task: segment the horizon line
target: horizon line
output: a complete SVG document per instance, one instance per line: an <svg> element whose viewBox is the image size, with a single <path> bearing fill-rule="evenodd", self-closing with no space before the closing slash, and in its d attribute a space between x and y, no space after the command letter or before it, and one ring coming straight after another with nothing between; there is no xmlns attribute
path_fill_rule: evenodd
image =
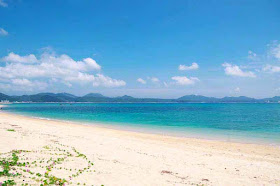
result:
<svg viewBox="0 0 280 186"><path fill-rule="evenodd" d="M272 98L276 97L280 97L280 96L274 96L270 97L258 98L242 95L236 96L227 96L219 97L211 96L207 96L199 94L189 94L183 95L179 97L175 98L168 98L150 97L137 97L131 96L126 94L117 96L108 96L101 94L103 93L94 92L90 92L86 94L79 96L76 95L72 93L64 92L56 92L58 93L50 92L43 92L31 94L12 95L11 95L0 92L0 94L4 94L4 95L12 97L23 96L29 96L41 94L69 94L80 98L85 96L89 94L99 94L107 98L117 98L127 96L137 99L157 99L170 100L174 100L179 99L185 96L200 96L208 98L222 99L227 97L236 98L244 97L258 100Z"/></svg>

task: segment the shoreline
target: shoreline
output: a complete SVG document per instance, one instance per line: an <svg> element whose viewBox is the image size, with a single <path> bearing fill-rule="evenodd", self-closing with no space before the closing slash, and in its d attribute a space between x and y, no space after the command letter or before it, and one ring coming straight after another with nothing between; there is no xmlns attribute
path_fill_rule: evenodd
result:
<svg viewBox="0 0 280 186"><path fill-rule="evenodd" d="M34 150L37 152L45 146L52 146L60 144L74 148L87 156L90 161L94 162L94 172L86 172L79 176L68 180L69 185L75 185L84 181L88 185L189 185L264 185L280 185L280 180L279 176L280 168L280 148L275 146L255 144L248 144L189 138L184 138L119 130L95 126L82 125L69 122L39 119L2 112L0 112L0 152L8 152L15 149L30 150ZM65 172L59 172L59 168L52 174L57 174L57 177L67 177ZM79 161L68 162L72 166L79 166ZM68 165L61 164L63 168L67 168ZM37 153L33 157L37 157L41 153ZM20 183L24 183L19 180L15 180ZM15 132L8 132L9 129ZM50 158L50 154L46 157Z"/></svg>
<svg viewBox="0 0 280 186"><path fill-rule="evenodd" d="M280 150L280 146L276 145L267 144L251 143L233 142L220 140L210 139L199 138L185 137L174 136L162 134L158 134L142 132L127 130L123 130L104 126L104 125L96 123L97 125L88 124L80 122L61 120L35 117L17 114L0 111L0 116L4 115L10 117L14 117L22 119L35 121L45 122L54 125L62 126L66 127L70 125L72 127L78 128L82 128L96 130L105 131L109 132L120 133L124 135L132 136L136 136L146 138L155 139L159 140L160 139L172 139L175 141L196 141L200 143L219 143L228 144L234 146L238 146L238 145L242 146L244 145L260 147L268 147L275 148Z"/></svg>
<svg viewBox="0 0 280 186"><path fill-rule="evenodd" d="M156 129L150 128L122 125L114 125L113 123L96 121L96 122L81 121L77 121L60 119L51 118L35 116L31 116L18 113L8 112L1 110L3 114L6 113L12 115L30 118L41 120L59 122L76 125L81 126L95 127L103 129L110 129L118 131L147 134L150 135L155 135L171 137L187 139L192 139L210 141L222 142L229 143L248 144L252 144L268 146L280 147L280 142L275 142L270 140L266 140L266 141L262 138L253 137L249 137L245 138L244 135L238 138L235 136L227 136L227 134L222 135L222 131L214 131L217 133L210 134L205 134L197 132L188 132L187 134L176 131L172 131L164 130L157 131ZM6 107L6 105L0 105L0 107Z"/></svg>
<svg viewBox="0 0 280 186"><path fill-rule="evenodd" d="M112 130L116 132L127 133L143 135L155 136L156 137L176 138L184 140L191 140L206 141L221 142L225 143L242 144L246 144L257 145L266 146L279 147L280 149L280 146L274 144L262 143L256 143L229 141L216 139L212 139L196 137L192 137L182 136L174 134L174 135L163 133L154 133L149 130L137 131L134 127L130 127L131 129L132 130L126 129L123 128L125 127L113 126L109 124L106 126L104 123L100 122L89 123L81 121L74 121L59 119L48 118L32 116L25 115L9 112L2 111L0 114L3 113L10 116L18 117L26 119L39 120L48 122L48 121L56 123L54 124L65 125L72 125L76 127L82 126L81 127L95 128L107 130Z"/></svg>

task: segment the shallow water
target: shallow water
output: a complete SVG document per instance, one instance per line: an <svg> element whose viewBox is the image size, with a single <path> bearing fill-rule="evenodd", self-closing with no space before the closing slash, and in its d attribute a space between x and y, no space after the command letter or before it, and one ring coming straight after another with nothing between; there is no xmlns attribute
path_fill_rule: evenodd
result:
<svg viewBox="0 0 280 186"><path fill-rule="evenodd" d="M30 116L62 120L82 122L89 124L100 123L105 126L139 131L191 137L204 138L219 139L228 141L257 142L280 145L280 104L262 104L228 103L224 104L202 103L72 103L74 104L65 103L61 104L57 103L31 103L29 104L12 104L2 109L6 111Z"/></svg>

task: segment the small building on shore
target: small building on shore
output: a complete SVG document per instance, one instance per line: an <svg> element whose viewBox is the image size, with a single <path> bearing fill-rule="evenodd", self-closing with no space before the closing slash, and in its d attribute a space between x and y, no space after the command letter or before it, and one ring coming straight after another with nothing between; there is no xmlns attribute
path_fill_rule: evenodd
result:
<svg viewBox="0 0 280 186"><path fill-rule="evenodd" d="M1 99L0 104L9 104L12 103L8 100L2 100Z"/></svg>

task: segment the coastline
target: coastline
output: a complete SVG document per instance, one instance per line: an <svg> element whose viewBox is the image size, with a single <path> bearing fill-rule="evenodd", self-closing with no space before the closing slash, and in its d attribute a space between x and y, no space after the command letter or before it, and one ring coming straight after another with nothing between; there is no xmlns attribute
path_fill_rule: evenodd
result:
<svg viewBox="0 0 280 186"><path fill-rule="evenodd" d="M79 120L63 118L57 118L37 116L32 114L20 113L16 113L9 111L1 110L4 112L9 114L37 119L49 121L55 121L74 124L79 125L83 125L107 129L111 129L119 131L123 131L156 135L175 137L182 138L203 140L207 140L232 143L253 144L268 145L273 146L280 147L280 139L277 135L273 134L268 135L264 133L256 133L258 132L251 133L246 131L230 130L226 130L211 128L194 128L190 127L183 130L180 128L155 127L147 125L136 125L133 123L100 121ZM6 104L2 106L7 106Z"/></svg>
<svg viewBox="0 0 280 186"><path fill-rule="evenodd" d="M92 122L74 121L58 119L41 117L24 115L15 113L2 111L0 109L0 117L2 113L3 114L11 117L32 120L33 122L40 121L45 122L43 121L49 122L55 125L61 125L66 126L70 125L79 128L79 127L83 127L89 129L97 129L101 131L103 130L106 131L106 130L111 131L118 133L123 133L126 135L130 135L143 136L143 138L149 136L155 139L168 138L173 139L180 140L184 141L185 140L189 141L190 140L198 141L202 143L210 142L217 143L224 143L245 145L268 146L274 147L280 149L280 147L278 144L260 143L255 142L237 141L229 141L222 139L216 138L212 138L204 137L206 138L197 137L193 137L183 136L176 134L172 135L171 133L166 133L160 132L156 133L150 130L146 129L141 130L140 131L141 127L137 128L140 130L138 130L134 127L128 127L128 129L124 128L128 126L114 126L107 123L105 124L101 122ZM0 105L0 108L4 106Z"/></svg>
<svg viewBox="0 0 280 186"><path fill-rule="evenodd" d="M243 185L247 184L252 185L280 185L280 180L279 176L280 168L280 148L274 146L255 144L246 144L220 141L168 136L127 131L113 129L95 126L81 125L72 122L68 122L49 120L44 120L11 114L4 112L0 112L0 152L7 152L17 149L32 150L41 148L46 145L52 145L58 143L74 147L88 156L90 160L94 162L95 173L85 174L80 177L73 179L73 184L84 180L89 185L154 185L190 185L194 184L203 185ZM16 132L8 132L7 129L12 129ZM66 176L61 173L60 177Z"/></svg>

